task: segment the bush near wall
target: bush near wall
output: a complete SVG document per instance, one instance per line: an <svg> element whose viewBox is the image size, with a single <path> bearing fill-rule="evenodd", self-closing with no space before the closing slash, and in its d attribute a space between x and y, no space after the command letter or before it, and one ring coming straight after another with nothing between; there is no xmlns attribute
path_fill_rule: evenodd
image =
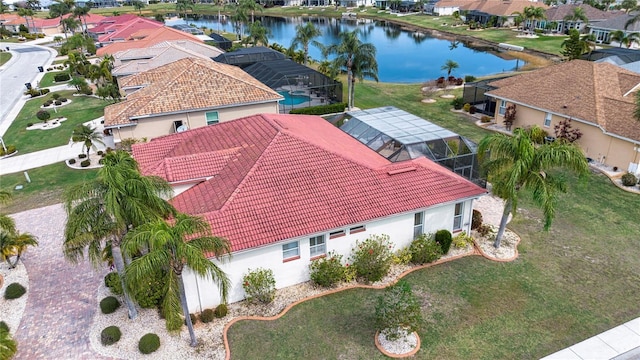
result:
<svg viewBox="0 0 640 360"><path fill-rule="evenodd" d="M317 115L321 115L335 113L344 112L346 107L346 103L333 103L335 104L322 105L304 108L294 109L290 111L290 114L296 114Z"/></svg>
<svg viewBox="0 0 640 360"><path fill-rule="evenodd" d="M57 82L61 82L70 80L70 75L67 73L61 73L54 75L54 81Z"/></svg>

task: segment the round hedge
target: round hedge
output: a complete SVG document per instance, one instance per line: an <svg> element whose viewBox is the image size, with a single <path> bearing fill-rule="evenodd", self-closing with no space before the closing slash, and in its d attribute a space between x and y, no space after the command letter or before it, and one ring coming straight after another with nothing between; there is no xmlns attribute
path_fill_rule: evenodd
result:
<svg viewBox="0 0 640 360"><path fill-rule="evenodd" d="M80 164L80 166L84 168L85 167L91 166L89 165L91 164L90 160L86 159L88 160L83 160Z"/></svg>
<svg viewBox="0 0 640 360"><path fill-rule="evenodd" d="M138 346L140 352L144 354L149 354L157 350L160 346L160 340L157 334L152 333L148 333L143 336L140 340Z"/></svg>
<svg viewBox="0 0 640 360"><path fill-rule="evenodd" d="M215 317L214 312L212 309L205 309L205 310L201 312L200 317L201 322L204 323L208 323L212 321L213 321L214 317Z"/></svg>
<svg viewBox="0 0 640 360"><path fill-rule="evenodd" d="M218 305L214 311L214 314L216 318L222 318L226 316L228 312L228 308L226 304L222 303Z"/></svg>
<svg viewBox="0 0 640 360"><path fill-rule="evenodd" d="M101 300L100 305L101 310L103 314L110 314L114 312L120 307L120 303L116 298L112 296L108 296Z"/></svg>
<svg viewBox="0 0 640 360"><path fill-rule="evenodd" d="M106 346L111 345L119 341L122 335L120 329L116 326L110 326L102 330L101 335L101 343Z"/></svg>
<svg viewBox="0 0 640 360"><path fill-rule="evenodd" d="M17 283L13 283L9 285L8 285L5 291L4 298L8 300L15 299L19 298L26 293L26 290L21 284Z"/></svg>

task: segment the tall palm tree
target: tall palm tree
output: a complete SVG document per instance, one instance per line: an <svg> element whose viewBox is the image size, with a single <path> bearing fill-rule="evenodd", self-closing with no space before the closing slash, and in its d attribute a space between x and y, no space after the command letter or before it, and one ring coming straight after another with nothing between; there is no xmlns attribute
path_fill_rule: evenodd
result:
<svg viewBox="0 0 640 360"><path fill-rule="evenodd" d="M16 227L15 222L12 218L7 215L0 213L0 231L5 231L11 233L16 233ZM0 191L0 204L7 204L11 199L11 194L6 191Z"/></svg>
<svg viewBox="0 0 640 360"><path fill-rule="evenodd" d="M236 31L237 36L237 40L242 40L243 24L248 22L248 15L247 10L243 7L239 6L239 4L230 2L225 5L225 9L231 13L230 19L233 23L234 30Z"/></svg>
<svg viewBox="0 0 640 360"><path fill-rule="evenodd" d="M377 75L378 67L376 57L376 49L374 45L370 43L362 43L358 37L358 29L350 32L342 32L339 34L340 42L337 44L333 44L323 49L323 56L327 56L333 54L337 56L333 59L334 67L342 69L346 69L347 74L348 94L348 101L347 103L349 111L354 105L353 101L354 95L354 86L355 84L354 77L363 78L363 76L368 76L373 78L378 81Z"/></svg>
<svg viewBox="0 0 640 360"><path fill-rule="evenodd" d="M440 70L447 71L447 77L451 76L451 72L456 69L459 68L459 64L456 62L450 59L449 58L441 68L442 69Z"/></svg>
<svg viewBox="0 0 640 360"><path fill-rule="evenodd" d="M27 30L32 33L33 29L31 29L29 19L33 19L33 17L35 13L32 9L26 8L19 8L18 11L18 15L24 18L26 23Z"/></svg>
<svg viewBox="0 0 640 360"><path fill-rule="evenodd" d="M9 332L2 328L0 328L0 359L10 359L14 356L17 351L17 344L15 340L13 340Z"/></svg>
<svg viewBox="0 0 640 360"><path fill-rule="evenodd" d="M576 6L575 8L574 6L572 13L571 13L567 15L562 19L566 22L569 21L575 24L579 21L581 21L586 24L585 25L585 29L587 24L588 26L589 20L585 13L583 8ZM566 23L564 26L565 26L566 29Z"/></svg>
<svg viewBox="0 0 640 360"><path fill-rule="evenodd" d="M314 39L322 35L322 33L312 22L308 22L304 24L305 25L300 24L295 27L296 34L292 41L290 48L294 49L298 46L302 46L304 54L304 63L305 67L308 63L309 43L319 44Z"/></svg>
<svg viewBox="0 0 640 360"><path fill-rule="evenodd" d="M67 37L65 25L61 22L63 21L63 16L70 13L71 9L64 3L60 2L53 2L49 7L49 14L51 18L54 18L59 17L60 19L60 23L63 27L63 29L65 33L65 40Z"/></svg>
<svg viewBox="0 0 640 360"><path fill-rule="evenodd" d="M73 143L83 143L83 146L86 150L87 158L89 157L89 153L91 149L97 150L96 144L104 145L104 142L102 140L102 134L93 127L86 125L80 124L74 128L72 134L71 139Z"/></svg>
<svg viewBox="0 0 640 360"><path fill-rule="evenodd" d="M499 249L509 215L516 212L518 199L522 190L529 190L535 203L542 208L545 220L544 225L545 231L551 226L554 216L558 193L566 191L566 180L561 176L555 175L549 170L563 168L573 171L580 175L588 174L588 166L583 153L576 145L561 141L540 145L534 144L528 131L518 128L513 131L513 136L497 133L487 136L480 141L478 151L484 168L493 187L492 192L506 201L494 246ZM489 154L488 158L484 157Z"/></svg>
<svg viewBox="0 0 640 360"><path fill-rule="evenodd" d="M146 4L143 2L139 0L135 0L131 2L135 10L136 10L140 13L138 14L141 15L141 10L146 7Z"/></svg>
<svg viewBox="0 0 640 360"><path fill-rule="evenodd" d="M126 151L109 152L104 158L103 166L98 172L97 178L92 181L69 188L64 195L64 205L68 216L64 236L63 251L66 258L73 263L77 263L84 258L85 250L92 264L96 267L103 263L104 250L110 246L114 264L122 282L123 289L127 289L124 277L125 263L120 244L127 232L143 224L159 219L167 218L175 213L174 208L164 199L170 197L172 190L169 184L159 177L142 176L135 161ZM125 302L128 306L129 318L134 319L137 315L137 311L127 291L124 292Z"/></svg>
<svg viewBox="0 0 640 360"><path fill-rule="evenodd" d="M254 23L255 19L254 21L255 12L258 11L262 12L263 10L262 6L259 4L254 0L239 0L237 3L237 7L241 9L242 12L251 14L251 23Z"/></svg>
<svg viewBox="0 0 640 360"><path fill-rule="evenodd" d="M87 34L86 33L88 29L86 21L86 18L89 13L90 9L87 5L83 6L76 6L73 10L73 15L78 18L80 22L84 24L83 33Z"/></svg>
<svg viewBox="0 0 640 360"><path fill-rule="evenodd" d="M176 5L176 10L178 13L183 12L183 18L185 18L186 20L187 15L187 11L189 10L193 11L195 6L194 5L190 0L177 0Z"/></svg>
<svg viewBox="0 0 640 360"><path fill-rule="evenodd" d="M260 45L267 47L268 45L268 37L270 30L262 25L259 20L249 25L249 32L248 36L241 41L245 44L250 44L254 47Z"/></svg>
<svg viewBox="0 0 640 360"><path fill-rule="evenodd" d="M65 39L69 40L68 39L67 32L70 30L73 36L75 34L75 30L80 26L80 22L74 18L72 17L68 17L61 20L61 24L62 24L65 35Z"/></svg>
<svg viewBox="0 0 640 360"><path fill-rule="evenodd" d="M621 30L617 30L610 33L610 40L619 42L619 47L623 47L621 46L624 45L629 49L634 43L638 43L640 41L640 37L638 33L627 33Z"/></svg>
<svg viewBox="0 0 640 360"><path fill-rule="evenodd" d="M227 241L223 238L212 236L209 224L201 218L179 213L171 221L158 220L139 226L127 235L123 246L125 253L131 256L143 253L145 254L134 259L126 269L126 282L131 292L135 290L141 282L146 282L153 272L159 268L166 269L165 292L162 306L168 330L179 330L182 324L182 320L180 316L180 306L187 325L191 340L191 346L197 346L197 342L190 317L182 275L185 265L198 275L208 278L218 285L223 303L227 300L229 284L229 279L216 263L208 259L205 254L212 254L218 259L230 252L230 247Z"/></svg>
<svg viewBox="0 0 640 360"><path fill-rule="evenodd" d="M523 13L524 11L525 20L529 20L529 27L531 28L535 28L535 22L538 20L542 20L546 18L545 11L542 7L529 6L524 8Z"/></svg>
<svg viewBox="0 0 640 360"><path fill-rule="evenodd" d="M21 233L17 231L11 232L3 230L0 233L0 261L6 261L11 269L16 267L22 255L26 250L28 246L37 246L38 244L37 238L33 235L29 233ZM11 258L15 258L12 263Z"/></svg>

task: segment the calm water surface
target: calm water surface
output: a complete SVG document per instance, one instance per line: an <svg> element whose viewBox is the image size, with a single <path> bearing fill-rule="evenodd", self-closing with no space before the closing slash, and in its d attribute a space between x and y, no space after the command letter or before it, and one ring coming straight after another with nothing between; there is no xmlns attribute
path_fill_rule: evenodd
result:
<svg viewBox="0 0 640 360"><path fill-rule="evenodd" d="M378 74L379 80L383 82L412 83L436 79L447 74L441 68L447 59L453 59L460 67L452 72L453 76L462 77L466 75L481 76L503 72L513 71L517 65L516 60L505 60L492 53L470 48L463 43L453 46L451 41L434 37L429 34L403 30L397 25L381 22L358 23L352 20L298 17L294 18L256 17L270 32L269 39L270 43L277 43L289 48L297 25L311 20L324 34L315 40L327 46L339 42L338 34L343 31L351 31L357 28L361 31L361 40L372 44L377 48ZM218 21L217 16L210 16L197 19L188 19L186 23L193 24L199 27L205 26L212 29L234 33L233 24L227 20ZM313 59L322 60L321 51L311 44L308 51ZM167 25L185 22L184 20L167 21Z"/></svg>

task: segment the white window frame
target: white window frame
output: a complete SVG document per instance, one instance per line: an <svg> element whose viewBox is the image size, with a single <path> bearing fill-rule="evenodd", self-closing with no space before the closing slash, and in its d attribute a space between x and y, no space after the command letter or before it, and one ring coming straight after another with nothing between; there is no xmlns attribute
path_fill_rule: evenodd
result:
<svg viewBox="0 0 640 360"><path fill-rule="evenodd" d="M543 125L545 127L549 127L551 126L552 118L552 114L550 113L546 113Z"/></svg>
<svg viewBox="0 0 640 360"><path fill-rule="evenodd" d="M455 204L454 208L453 227L453 231L458 231L462 230L462 226L464 210L464 204L465 203L461 202Z"/></svg>
<svg viewBox="0 0 640 360"><path fill-rule="evenodd" d="M283 260L289 260L293 259L298 258L300 257L299 246L299 241L294 241L282 245Z"/></svg>
<svg viewBox="0 0 640 360"><path fill-rule="evenodd" d="M419 212L414 214L413 238L415 239L424 233L424 212Z"/></svg>
<svg viewBox="0 0 640 360"><path fill-rule="evenodd" d="M506 109L507 105L505 100L501 100L499 108L499 115L504 116L506 112Z"/></svg>
<svg viewBox="0 0 640 360"><path fill-rule="evenodd" d="M213 125L219 123L219 115L218 111L212 111L210 112L206 112L205 115L206 124L209 125ZM211 115L215 114L215 120L210 120L209 117L210 113Z"/></svg>
<svg viewBox="0 0 640 360"><path fill-rule="evenodd" d="M358 225L360 226L351 227L349 231L351 235L352 234L366 231L366 226L364 225Z"/></svg>
<svg viewBox="0 0 640 360"><path fill-rule="evenodd" d="M310 245L310 257L312 258L324 255L326 254L326 242L324 234L322 235L314 236L309 239Z"/></svg>

